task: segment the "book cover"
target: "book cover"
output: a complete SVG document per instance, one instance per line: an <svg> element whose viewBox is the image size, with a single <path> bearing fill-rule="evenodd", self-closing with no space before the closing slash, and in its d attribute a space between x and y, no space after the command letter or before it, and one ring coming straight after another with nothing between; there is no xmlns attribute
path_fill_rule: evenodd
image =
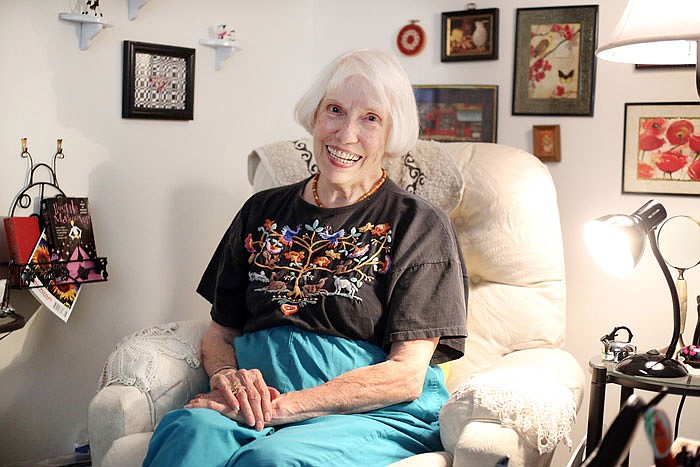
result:
<svg viewBox="0 0 700 467"><path fill-rule="evenodd" d="M56 262L58 259L56 255L51 253L45 232L42 233L32 253L28 266L21 271L28 283L31 294L42 304L62 320L67 322L74 308L80 290L81 284L73 282L60 282L54 278L62 275L56 273L56 268L51 265L61 264Z"/></svg>
<svg viewBox="0 0 700 467"><path fill-rule="evenodd" d="M71 280L80 282L100 280L102 276L95 269L95 264L93 260L97 255L92 225L87 198L79 198L60 196L52 198L47 198L41 201L41 211L50 251L54 252L59 260L68 261L67 266Z"/></svg>
<svg viewBox="0 0 700 467"><path fill-rule="evenodd" d="M40 234L38 219L35 215L26 217L8 217L3 219L4 226L10 258L14 264L19 265L28 263L39 238ZM12 286L20 286L19 275L20 268L13 268L11 276L11 282Z"/></svg>

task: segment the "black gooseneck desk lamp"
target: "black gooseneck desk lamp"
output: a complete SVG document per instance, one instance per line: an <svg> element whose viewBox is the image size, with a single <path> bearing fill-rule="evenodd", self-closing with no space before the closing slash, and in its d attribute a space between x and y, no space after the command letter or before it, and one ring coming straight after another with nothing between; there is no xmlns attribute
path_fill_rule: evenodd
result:
<svg viewBox="0 0 700 467"><path fill-rule="evenodd" d="M677 289L668 267L659 250L655 228L667 217L666 209L657 200L650 200L631 215L607 215L587 223L584 229L584 238L589 251L595 260L606 269L617 275L626 275L636 266L644 251L646 237L667 282L671 296L673 311L674 330L669 346L664 354L654 351L632 355L620 361L615 370L628 375L666 378L683 377L689 375L686 367L674 357L680 333L680 304Z"/></svg>

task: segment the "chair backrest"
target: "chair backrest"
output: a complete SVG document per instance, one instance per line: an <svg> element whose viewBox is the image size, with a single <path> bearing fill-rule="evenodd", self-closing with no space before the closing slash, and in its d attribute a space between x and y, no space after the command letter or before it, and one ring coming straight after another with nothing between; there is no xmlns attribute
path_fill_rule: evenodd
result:
<svg viewBox="0 0 700 467"><path fill-rule="evenodd" d="M485 369L510 352L532 348L563 347L565 331L565 278L563 246L556 192L550 173L541 161L527 152L501 144L479 143L444 143L464 178L464 191L459 205L450 214L458 236L469 274L468 338L466 356L450 365L448 386L451 390L473 373Z"/></svg>
<svg viewBox="0 0 700 467"><path fill-rule="evenodd" d="M420 141L416 149L404 157L387 161L386 167L390 177L404 187L430 200L450 213L465 259L470 279L467 351L465 356L449 366L448 388L452 389L474 372L487 368L506 354L522 349L563 346L565 326L565 293L563 247L555 187L548 170L538 159L526 152L506 145L485 143L441 143ZM250 154L248 161L248 177L255 191L300 180L315 170L309 140L281 142L258 148Z"/></svg>

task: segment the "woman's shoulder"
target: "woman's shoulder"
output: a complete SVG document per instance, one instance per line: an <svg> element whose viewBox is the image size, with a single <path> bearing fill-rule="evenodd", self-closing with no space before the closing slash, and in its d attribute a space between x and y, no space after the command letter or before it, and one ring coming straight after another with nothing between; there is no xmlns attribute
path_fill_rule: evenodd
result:
<svg viewBox="0 0 700 467"><path fill-rule="evenodd" d="M387 191L389 197L393 199L393 202L402 207L402 210L413 212L415 216L425 220L432 219L448 224L450 223L449 215L441 208L420 196L403 188L393 181L389 180Z"/></svg>

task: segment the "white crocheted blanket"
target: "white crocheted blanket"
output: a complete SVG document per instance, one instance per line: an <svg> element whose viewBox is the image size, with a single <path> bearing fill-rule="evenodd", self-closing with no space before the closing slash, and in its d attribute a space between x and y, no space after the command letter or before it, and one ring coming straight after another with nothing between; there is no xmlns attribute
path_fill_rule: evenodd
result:
<svg viewBox="0 0 700 467"><path fill-rule="evenodd" d="M555 373L543 370L534 375L531 370L519 369L506 369L474 376L454 391L447 402L464 400L471 397L474 405L482 406L498 416L502 424L517 431L529 442L537 446L540 454L553 451L560 442L564 442L569 448L573 445L570 436L576 413L576 405L572 391L563 385L553 383L559 379Z"/></svg>
<svg viewBox="0 0 700 467"><path fill-rule="evenodd" d="M402 157L385 157L383 162L390 178L403 188L424 198L448 212L452 211L461 201L464 185L463 177L449 153L437 142L419 140L414 148ZM317 172L318 169L313 158L313 145L311 137L294 141L283 141L266 145L256 149L249 155L249 179L252 183L255 171L260 163L275 178L279 185L286 185L300 181Z"/></svg>
<svg viewBox="0 0 700 467"><path fill-rule="evenodd" d="M175 332L178 328L178 323L168 323L141 330L121 340L106 361L98 386L98 390L110 384L116 383L134 386L144 392L150 392L151 384L156 378L161 357L166 356L184 361L192 368L200 367L199 351L196 347L182 338Z"/></svg>

